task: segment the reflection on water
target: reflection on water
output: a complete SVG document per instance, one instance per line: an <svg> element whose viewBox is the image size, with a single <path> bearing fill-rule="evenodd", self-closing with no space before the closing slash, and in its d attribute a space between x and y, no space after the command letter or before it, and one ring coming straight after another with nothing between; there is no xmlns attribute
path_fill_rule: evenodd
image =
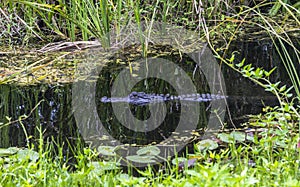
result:
<svg viewBox="0 0 300 187"><path fill-rule="evenodd" d="M52 85L26 86L22 87L14 85L1 85L0 88L1 95L0 96L1 105L0 110L0 116L1 122L5 124L8 123L10 117L11 124L0 129L1 136L0 147L15 146L26 146L26 138L21 125L25 125L28 136L34 136L30 138L30 142L34 143L39 136L38 128L41 127L44 132L44 138L50 140L54 137L57 142L65 141L69 137L78 137L75 121L72 115L71 102L71 85L56 86Z"/></svg>
<svg viewBox="0 0 300 187"><path fill-rule="evenodd" d="M0 147L19 146L26 146L26 138L21 125L24 125L29 136L34 136L29 140L34 143L39 136L37 127L41 127L44 132L44 137L47 138L53 137L58 141L72 140L78 138L83 132L77 128L77 125L73 115L72 102L72 84L67 84L63 85L42 85L30 86L0 85L0 121L5 124L10 120L13 124L0 128L1 137L0 142ZM118 75L124 68L128 68L128 64L117 64L112 63L102 70L97 81L96 93L88 93L84 96L87 100L94 95L97 108L97 113L104 127L113 138L117 139L123 143L128 143L147 144L153 142L159 142L169 137L176 128L180 119L180 114L184 111L189 110L188 104L177 101L171 101L164 103L157 103L153 105L165 105L160 112L150 112L151 106L147 105L141 106L125 105L131 112L133 116L142 121L146 120L154 116L159 116L161 111L166 113L162 123L155 128L145 132L138 132L134 130L134 123L131 128L125 126L116 118L111 103L101 103L100 98L104 96L111 96L111 88ZM245 115L260 113L263 105L276 105L276 98L248 80L235 73L230 69L222 66L222 70L225 81L228 98L226 103L228 104L224 122L230 126L234 124L237 126L246 120ZM246 57L247 63L251 63L256 67L264 67L267 69L280 65L278 57L274 54L274 50L269 46L254 43L238 43L231 51L239 50L236 61ZM197 93L209 93L209 87L201 68L195 69L196 65L188 56L184 55L182 59L179 54L173 53L171 55L159 56L178 64L184 71L188 73L197 89ZM126 90L126 81L123 88L119 88L125 92L120 95L133 91L142 91L148 93L153 93L177 95L176 90L166 81L154 78L150 78L139 81L131 90ZM201 128L205 127L212 112L210 106L210 102L199 102L200 110L199 122L197 127ZM283 80L287 80L287 76L281 67L273 77L273 81ZM25 115L23 121L18 121L19 117ZM87 129L89 126L88 121L86 121ZM147 123L143 129L147 129ZM94 129L100 132L101 129ZM192 123L187 120L186 123ZM116 62L117 59L112 59ZM191 113L194 111L187 111Z"/></svg>

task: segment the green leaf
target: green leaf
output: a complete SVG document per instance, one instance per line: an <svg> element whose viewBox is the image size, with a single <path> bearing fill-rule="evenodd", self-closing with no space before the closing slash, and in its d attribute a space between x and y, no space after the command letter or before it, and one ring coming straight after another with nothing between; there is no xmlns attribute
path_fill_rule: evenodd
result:
<svg viewBox="0 0 300 187"><path fill-rule="evenodd" d="M261 78L263 75L263 70L261 68L257 68L254 73L255 77L257 78Z"/></svg>
<svg viewBox="0 0 300 187"><path fill-rule="evenodd" d="M220 133L222 134L218 134L217 137L222 141L226 143L234 143L234 138L228 134L224 133Z"/></svg>
<svg viewBox="0 0 300 187"><path fill-rule="evenodd" d="M269 71L270 72L264 71L264 72L267 77L268 77L275 71L276 67L274 67L274 68Z"/></svg>
<svg viewBox="0 0 300 187"><path fill-rule="evenodd" d="M156 163L155 157L150 155L143 156L139 155L129 155L131 156L127 156L126 159L127 159L134 162L141 163Z"/></svg>
<svg viewBox="0 0 300 187"><path fill-rule="evenodd" d="M259 180L254 177L251 176L249 177L245 180L246 182L246 184L251 185L253 185L261 181L259 181Z"/></svg>
<svg viewBox="0 0 300 187"><path fill-rule="evenodd" d="M286 148L289 146L283 141L278 141L280 140L276 141L275 140L275 144L280 147L282 148Z"/></svg>
<svg viewBox="0 0 300 187"><path fill-rule="evenodd" d="M282 92L286 90L286 85L282 86L279 90L279 92Z"/></svg>
<svg viewBox="0 0 300 187"><path fill-rule="evenodd" d="M245 58L239 63L235 65L240 68L244 65L245 59Z"/></svg>
<svg viewBox="0 0 300 187"><path fill-rule="evenodd" d="M186 170L183 172L187 175L195 176L196 177L200 179L204 177L201 175L202 174L194 170Z"/></svg>
<svg viewBox="0 0 300 187"><path fill-rule="evenodd" d="M172 164L175 165L176 165L183 162L185 163L189 160L187 158L183 157L179 157L172 159Z"/></svg>
<svg viewBox="0 0 300 187"><path fill-rule="evenodd" d="M39 158L39 154L35 151L29 149L25 149L23 150L19 150L17 154L18 159L19 161L23 161L29 159L32 161L36 162Z"/></svg>
<svg viewBox="0 0 300 187"><path fill-rule="evenodd" d="M231 135L235 141L237 141L241 142L245 141L246 137L245 133L236 131L234 131L230 133L230 137Z"/></svg>
<svg viewBox="0 0 300 187"><path fill-rule="evenodd" d="M249 135L247 135L246 138L246 140L253 142L254 142L254 137Z"/></svg>
<svg viewBox="0 0 300 187"><path fill-rule="evenodd" d="M20 149L15 147L11 147L9 148L0 148L0 157L9 156L16 154Z"/></svg>
<svg viewBox="0 0 300 187"><path fill-rule="evenodd" d="M149 155L156 156L160 154L160 149L158 147L154 146L148 146L144 147L140 149L136 152L138 156L139 155Z"/></svg>
<svg viewBox="0 0 300 187"><path fill-rule="evenodd" d="M88 163L89 168L90 167L93 167L93 171L100 174L101 172L106 171L114 170L119 169L118 164L119 163L113 162L95 162L97 161Z"/></svg>
<svg viewBox="0 0 300 187"><path fill-rule="evenodd" d="M275 88L277 88L278 87L281 82L282 81L279 81L274 84L271 85Z"/></svg>
<svg viewBox="0 0 300 187"><path fill-rule="evenodd" d="M252 69L252 64L247 64L249 65L245 65L243 68L243 70L248 71L250 71L251 67Z"/></svg>
<svg viewBox="0 0 300 187"><path fill-rule="evenodd" d="M278 2L278 0L269 11L269 15L271 16L275 16L281 7L282 6L281 2Z"/></svg>
<svg viewBox="0 0 300 187"><path fill-rule="evenodd" d="M203 140L197 143L196 145L199 150L203 150L207 149L209 150L213 150L217 148L218 148L218 144L214 141L210 139L207 139Z"/></svg>
<svg viewBox="0 0 300 187"><path fill-rule="evenodd" d="M227 60L231 63L234 61L235 57L235 55L233 53L230 59Z"/></svg>
<svg viewBox="0 0 300 187"><path fill-rule="evenodd" d="M97 149L100 154L107 156L116 156L115 149L115 147L111 146L99 146L98 149Z"/></svg>

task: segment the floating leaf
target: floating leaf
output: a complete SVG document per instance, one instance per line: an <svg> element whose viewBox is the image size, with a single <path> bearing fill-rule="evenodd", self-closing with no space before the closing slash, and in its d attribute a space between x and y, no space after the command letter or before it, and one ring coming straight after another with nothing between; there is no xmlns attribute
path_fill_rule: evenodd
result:
<svg viewBox="0 0 300 187"><path fill-rule="evenodd" d="M174 158L172 161L172 164L175 165L182 163L185 163L189 160L187 158L183 157L176 157L178 158Z"/></svg>
<svg viewBox="0 0 300 187"><path fill-rule="evenodd" d="M246 137L245 133L236 131L234 131L230 133L230 137L231 135L235 141L236 139L236 141L241 142L245 141Z"/></svg>
<svg viewBox="0 0 300 187"><path fill-rule="evenodd" d="M144 147L140 149L136 152L138 156L139 155L149 155L156 156L160 154L160 149L158 147L154 146L146 146L148 147Z"/></svg>
<svg viewBox="0 0 300 187"><path fill-rule="evenodd" d="M129 174L125 173L122 173L118 175L117 178L121 181L126 180L130 180L131 176Z"/></svg>
<svg viewBox="0 0 300 187"><path fill-rule="evenodd" d="M253 135L247 134L246 139L247 140L253 142L254 142L254 138Z"/></svg>
<svg viewBox="0 0 300 187"><path fill-rule="evenodd" d="M115 149L115 147L111 146L99 146L98 149L97 149L100 154L107 156L116 156Z"/></svg>
<svg viewBox="0 0 300 187"><path fill-rule="evenodd" d="M13 147L9 147L11 148L0 148L0 157L9 156L13 155L19 151L19 148Z"/></svg>
<svg viewBox="0 0 300 187"><path fill-rule="evenodd" d="M155 162L155 158L154 156L146 155L148 156L134 155L129 155L131 156L127 156L126 158L131 161L139 163L155 163L156 161Z"/></svg>
<svg viewBox="0 0 300 187"><path fill-rule="evenodd" d="M228 134L224 133L221 133L216 136L222 141L228 143L234 143L234 138Z"/></svg>
<svg viewBox="0 0 300 187"><path fill-rule="evenodd" d="M38 158L39 160L39 154L35 151L29 149L25 149L23 150L19 150L17 154L18 159L19 161L23 161L29 159L32 161L36 162L37 160Z"/></svg>
<svg viewBox="0 0 300 187"><path fill-rule="evenodd" d="M104 171L114 170L119 169L118 164L119 163L113 162L91 162L87 165L90 167L92 166L93 167L93 171L99 173L103 172Z"/></svg>
<svg viewBox="0 0 300 187"><path fill-rule="evenodd" d="M178 169L179 171L183 171L184 168L190 168L194 166L195 166L197 160L195 159L190 159L186 162L183 162L179 163Z"/></svg>
<svg viewBox="0 0 300 187"><path fill-rule="evenodd" d="M120 181L122 181L122 185L127 186L132 186L132 182L133 184L136 180L137 183L142 183L148 178L144 177L134 177L131 175L123 173L120 174L115 177Z"/></svg>
<svg viewBox="0 0 300 187"><path fill-rule="evenodd" d="M194 166L196 162L197 159L193 158L194 159L190 159L188 160L187 158L181 157L177 157L179 158L175 158L172 160L172 164L175 165L179 164L178 165L178 170L179 172L183 171L183 170Z"/></svg>
<svg viewBox="0 0 300 187"><path fill-rule="evenodd" d="M218 144L214 141L210 139L206 139L204 140L203 140L197 143L196 145L199 150L210 149L208 150L213 150L217 148L218 148Z"/></svg>

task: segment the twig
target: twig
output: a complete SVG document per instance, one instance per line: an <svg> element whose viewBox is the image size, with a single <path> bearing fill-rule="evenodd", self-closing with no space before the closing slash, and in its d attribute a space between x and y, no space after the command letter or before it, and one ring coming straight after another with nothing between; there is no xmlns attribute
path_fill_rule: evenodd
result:
<svg viewBox="0 0 300 187"><path fill-rule="evenodd" d="M24 114L23 115L19 117L19 119L12 121L9 122L3 125L0 125L0 128L10 125L14 123L19 122L26 119L30 117L33 112L40 104L40 103L44 101L44 99L42 99L42 100L38 102L36 106L32 109L28 115Z"/></svg>

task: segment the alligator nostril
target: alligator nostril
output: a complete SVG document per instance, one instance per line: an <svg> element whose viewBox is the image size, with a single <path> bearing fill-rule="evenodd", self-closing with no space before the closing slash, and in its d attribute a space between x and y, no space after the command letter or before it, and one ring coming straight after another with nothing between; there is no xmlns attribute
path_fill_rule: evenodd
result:
<svg viewBox="0 0 300 187"><path fill-rule="evenodd" d="M101 102L107 102L108 98L109 97L105 96L101 98Z"/></svg>

